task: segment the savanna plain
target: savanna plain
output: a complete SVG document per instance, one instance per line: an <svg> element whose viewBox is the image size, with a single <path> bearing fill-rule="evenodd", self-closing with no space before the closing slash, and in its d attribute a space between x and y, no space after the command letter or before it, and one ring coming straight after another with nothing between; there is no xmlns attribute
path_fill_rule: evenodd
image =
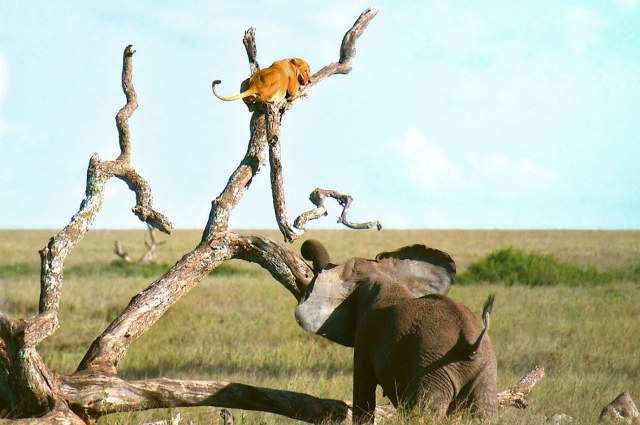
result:
<svg viewBox="0 0 640 425"><path fill-rule="evenodd" d="M543 424L548 416L558 412L569 414L579 423L596 423L601 409L624 390L640 403L640 231L481 230L327 231L308 232L305 236L321 240L331 252L334 263L355 256L371 258L380 252L419 242L448 252L457 263L459 279L448 294L479 315L484 301L491 292L497 294L489 332L498 360L498 390L509 388L536 365L544 366L547 376L535 386L528 398L528 409L502 408L496 422L503 424ZM124 379L163 377L229 381L307 393L324 398L351 400L352 378L352 350L304 332L294 321L295 299L265 271L255 265L234 260L221 266L178 302L155 325L134 344L118 369ZM151 283L200 241L200 231L177 230L171 237L162 235L156 263L145 267L119 263L112 249L117 239L134 259L144 252L145 231L91 231L67 259L62 299L60 329L38 347L47 364L59 374L72 373L93 341L139 291ZM0 310L14 318L25 318L37 312L39 288L39 259L38 252L56 231L0 230ZM98 424L130 424L170 418L176 411L123 412L99 418ZM232 410L236 424L291 424L297 421L265 413ZM182 423L211 424L222 423L217 408L181 408ZM464 424L472 421L463 417L434 420L425 416L411 415L382 423ZM282 241L276 231L247 231L269 236ZM379 404L389 403L379 391ZM297 252L302 240L291 246Z"/></svg>

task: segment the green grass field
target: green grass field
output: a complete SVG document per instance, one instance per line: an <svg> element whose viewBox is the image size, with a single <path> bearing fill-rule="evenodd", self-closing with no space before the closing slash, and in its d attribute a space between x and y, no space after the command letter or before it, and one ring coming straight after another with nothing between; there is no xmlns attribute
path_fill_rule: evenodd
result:
<svg viewBox="0 0 640 425"><path fill-rule="evenodd" d="M352 256L374 257L376 253L414 243L422 243L448 251L456 261L464 284L455 285L449 294L478 313L489 292L497 293L489 332L498 358L498 389L510 387L536 364L545 367L546 375L529 396L530 407L526 410L504 409L497 422L508 424L542 423L554 412L568 413L579 423L595 423L602 407L627 390L638 405L640 396L640 231L483 231L433 230L387 231L314 231L306 235L324 241L336 262ZM293 297L257 265L233 261L208 277L164 315L157 324L134 344L119 369L121 377L132 379L163 377L232 381L309 393L323 397L351 399L352 350L305 333L296 324L293 314L296 303ZM73 373L92 340L118 315L130 299L199 242L200 231L176 231L159 250L157 265L143 270L114 265L113 242L119 240L134 259L143 253L145 231L91 231L67 260L62 301L61 328L38 348L49 365L58 373ZM36 313L38 298L39 250L56 231L0 231L0 308L12 317L24 317ZM536 255L523 258L524 272L490 282L470 273L477 268L497 268L487 257L507 247ZM166 411L123 413L100 419L100 424L135 423L169 417L172 412ZM233 411L237 423L289 424L295 421L264 413ZM215 408L182 409L183 424L190 417L199 424L222 423ZM528 282L527 271L533 264L545 271L560 264L552 282ZM462 423L461 419L432 422L423 418L406 421L410 423ZM282 241L276 232L258 232ZM591 271L575 278L575 268ZM547 279L547 274L537 272L535 279Z"/></svg>

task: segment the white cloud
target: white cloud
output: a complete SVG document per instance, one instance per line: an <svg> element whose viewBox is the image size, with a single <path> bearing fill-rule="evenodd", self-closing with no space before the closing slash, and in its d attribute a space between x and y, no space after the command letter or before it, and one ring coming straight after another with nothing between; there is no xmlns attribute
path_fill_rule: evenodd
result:
<svg viewBox="0 0 640 425"><path fill-rule="evenodd" d="M438 145L428 140L422 131L411 127L400 141L396 141L392 144L395 149L411 183L432 193L439 189L447 191L452 189L479 190L492 192L504 197L512 198L527 192L537 191L544 188L553 180L554 176L552 172L535 164L532 160L524 158L520 159L513 159L501 154L491 154L478 159L459 157L459 165L452 163L445 151Z"/></svg>
<svg viewBox="0 0 640 425"><path fill-rule="evenodd" d="M589 48L600 40L602 33L608 26L607 20L600 15L591 8L587 6L580 5L569 8L566 12L564 17L565 35L565 40L569 48L573 53L578 54L586 52Z"/></svg>
<svg viewBox="0 0 640 425"><path fill-rule="evenodd" d="M450 162L443 150L438 146L428 140L424 134L419 130L411 127L407 132L402 140L395 142L396 148L402 159L410 179L414 183L425 188L434 189L443 185L453 185L457 186L461 184L463 179L460 171L454 164Z"/></svg>
<svg viewBox="0 0 640 425"><path fill-rule="evenodd" d="M495 154L485 158L483 162L477 165L477 169L479 177L483 184L487 184L491 185L499 191L502 195L510 197L516 196L520 193L540 189L549 184L553 177L551 172L534 164L531 160L525 159L513 160L501 154Z"/></svg>
<svg viewBox="0 0 640 425"><path fill-rule="evenodd" d="M623 9L628 10L633 10L638 4L638 0L614 0L614 3Z"/></svg>

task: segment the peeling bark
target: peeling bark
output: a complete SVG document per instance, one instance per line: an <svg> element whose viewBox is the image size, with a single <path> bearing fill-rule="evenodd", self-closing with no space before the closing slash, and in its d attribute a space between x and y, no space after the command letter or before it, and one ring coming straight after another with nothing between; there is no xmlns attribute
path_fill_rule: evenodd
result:
<svg viewBox="0 0 640 425"><path fill-rule="evenodd" d="M269 412L312 423L330 420L341 421L347 417L348 409L346 402L335 400L317 398L306 394L251 386L237 383L210 381L159 379L151 379L140 381L124 381L117 377L108 375L90 375L77 374L69 377L63 377L62 389L74 411L83 410L93 417L130 410L142 410L152 408L166 408L208 406Z"/></svg>
<svg viewBox="0 0 640 425"><path fill-rule="evenodd" d="M539 381L544 378L545 375L544 368L536 365L532 370L527 373L516 385L497 394L499 407L506 407L510 406L518 408L525 408L528 406L525 399L531 390L536 384Z"/></svg>

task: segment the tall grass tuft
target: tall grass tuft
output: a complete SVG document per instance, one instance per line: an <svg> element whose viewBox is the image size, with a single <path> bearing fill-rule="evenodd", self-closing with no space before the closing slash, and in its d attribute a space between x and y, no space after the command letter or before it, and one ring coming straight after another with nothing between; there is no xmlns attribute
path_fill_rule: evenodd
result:
<svg viewBox="0 0 640 425"><path fill-rule="evenodd" d="M559 261L553 254L544 254L533 251L526 251L511 247L495 251L486 257L471 264L466 271L459 276L458 281L464 284L482 282L512 284L522 284L532 286L539 286L563 284L573 285L598 284L624 280L635 282L640 282L640 264L631 267L602 272L593 267L581 268L573 264Z"/></svg>

